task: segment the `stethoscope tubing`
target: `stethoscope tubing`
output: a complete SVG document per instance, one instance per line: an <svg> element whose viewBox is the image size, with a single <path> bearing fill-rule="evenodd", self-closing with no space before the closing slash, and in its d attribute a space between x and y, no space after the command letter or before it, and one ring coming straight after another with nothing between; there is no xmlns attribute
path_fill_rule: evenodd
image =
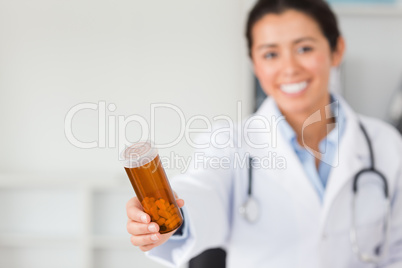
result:
<svg viewBox="0 0 402 268"><path fill-rule="evenodd" d="M248 169L248 182L247 199L239 208L239 212L243 217L245 220L252 224L258 221L260 209L260 206L258 202L253 196L252 190L253 180L253 158L249 156Z"/></svg>
<svg viewBox="0 0 402 268"><path fill-rule="evenodd" d="M391 217L391 213L389 193L389 188L387 180L385 176L379 171L375 167L375 161L374 154L371 141L365 128L359 120L359 126L363 133L365 137L369 151L370 159L370 167L361 170L354 176L352 189L353 193L352 208L352 222L350 232L350 241L352 246L352 250L357 257L363 262L369 263L378 264L384 256L388 242L389 228L389 224ZM370 254L363 253L359 247L356 224L356 197L358 190L358 186L359 178L366 173L373 173L377 175L382 180L384 189L384 196L386 200L386 214L384 220L384 234L381 245L377 248L375 254L378 256L374 256Z"/></svg>
<svg viewBox="0 0 402 268"><path fill-rule="evenodd" d="M357 187L359 177L364 173L373 172L379 176L382 179L384 188L384 194L386 199L389 199L389 191L388 184L387 180L384 175L375 168L375 161L374 154L371 141L365 128L361 122L359 122L359 126L363 133L365 137L368 146L370 158L370 167L365 169L360 170L355 176L353 182L353 193L357 195L357 191L358 185Z"/></svg>
<svg viewBox="0 0 402 268"><path fill-rule="evenodd" d="M352 246L352 250L359 258L362 262L373 263L378 263L384 255L385 250L387 244L391 214L388 182L386 177L379 171L375 168L375 159L371 141L365 128L359 120L359 126L365 137L369 151L370 161L370 166L361 170L354 176L352 188L353 195L352 206L352 222L350 232L350 241ZM377 252L375 256L363 253L358 244L358 239L356 225L356 213L355 208L356 202L356 198L358 191L358 183L361 175L367 173L373 173L377 175L381 178L384 188L384 196L386 200L386 214L384 222L384 236L382 242L382 250ZM248 166L248 180L247 201L242 205L241 205L239 210L242 215L248 222L253 223L258 219L258 216L249 216L249 211L250 203L256 206L257 212L258 215L259 211L258 203L253 196L252 192L253 178L253 159L250 155Z"/></svg>

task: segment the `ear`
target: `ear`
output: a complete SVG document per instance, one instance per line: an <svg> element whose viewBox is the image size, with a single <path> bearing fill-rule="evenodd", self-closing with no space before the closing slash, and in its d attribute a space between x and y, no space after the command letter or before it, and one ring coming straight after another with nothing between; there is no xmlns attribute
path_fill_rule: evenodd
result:
<svg viewBox="0 0 402 268"><path fill-rule="evenodd" d="M344 38L341 36L340 36L337 41L337 43L336 50L332 52L332 66L336 67L340 65L342 61L344 54L346 46Z"/></svg>

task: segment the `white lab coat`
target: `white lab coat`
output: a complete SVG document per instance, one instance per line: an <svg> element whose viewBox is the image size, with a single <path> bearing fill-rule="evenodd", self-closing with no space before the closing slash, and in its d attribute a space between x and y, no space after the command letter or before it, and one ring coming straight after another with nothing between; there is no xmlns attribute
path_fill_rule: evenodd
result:
<svg viewBox="0 0 402 268"><path fill-rule="evenodd" d="M262 157L270 151L286 159L286 168L254 168L253 185L253 195L261 205L260 219L253 224L247 222L237 211L247 198L248 177L246 168L215 169L210 167L204 168L193 168L186 173L178 176L172 182L172 188L185 200L186 218L190 233L190 237L183 242L168 243L150 251L148 255L165 263L181 264L208 248L221 247L227 250L227 268L262 267L289 268L349 268L377 267L398 268L402 267L402 143L400 135L391 127L384 123L374 119L356 115L339 96L347 122L339 147L339 164L331 170L322 203L292 148L282 136L278 135L277 146L273 148L270 133L250 133L249 135L254 144L271 143L270 148L254 149L243 143L242 148L210 149L196 150L196 153L214 157L228 157L233 161L234 155L248 153L252 156ZM380 266L360 262L352 252L349 236L351 221L352 180L355 174L370 163L367 143L358 125L358 117L366 128L373 145L377 169L385 175L388 181L392 204L392 216L387 254ZM364 252L373 253L383 237L382 222L384 215L382 182L378 179L373 179L366 176L359 185L359 201L356 206L359 244ZM263 116L270 120L274 111L273 100L267 99L253 117ZM202 138L206 141L210 138L206 135Z"/></svg>

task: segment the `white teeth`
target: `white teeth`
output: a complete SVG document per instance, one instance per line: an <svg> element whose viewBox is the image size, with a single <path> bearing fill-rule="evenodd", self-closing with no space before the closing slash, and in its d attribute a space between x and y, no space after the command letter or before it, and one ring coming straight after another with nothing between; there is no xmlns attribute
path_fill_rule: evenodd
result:
<svg viewBox="0 0 402 268"><path fill-rule="evenodd" d="M307 82L305 81L303 82L291 84L284 84L280 86L280 89L284 92L290 94L294 94L299 92L306 88L307 84Z"/></svg>

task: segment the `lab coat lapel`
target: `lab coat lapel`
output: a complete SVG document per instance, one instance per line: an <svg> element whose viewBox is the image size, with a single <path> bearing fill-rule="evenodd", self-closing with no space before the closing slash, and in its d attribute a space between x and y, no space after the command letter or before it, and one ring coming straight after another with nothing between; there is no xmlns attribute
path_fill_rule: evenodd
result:
<svg viewBox="0 0 402 268"><path fill-rule="evenodd" d="M295 152L289 143L280 133L280 129L275 129L275 126L267 137L274 144L270 144L269 150L276 153L280 157L284 157L286 162L286 167L283 169L277 169L277 168L266 170L267 177L278 181L286 190L291 198L293 198L296 202L304 207L303 211L315 216L320 210L320 199L310 180L308 179L303 167L298 158ZM274 104L272 99L266 99L256 114L264 116L271 122L271 126L276 123L271 118L275 114L274 109ZM277 135L274 139L271 135ZM263 142L261 139L259 142Z"/></svg>
<svg viewBox="0 0 402 268"><path fill-rule="evenodd" d="M359 126L359 121L357 116L347 103L341 99L340 99L343 111L344 111L346 119L346 125L344 133L338 146L337 156L338 158L338 165L332 167L325 192L323 203L320 228L325 227L326 220L330 211L332 203L336 202L336 198L339 193L354 177L359 170L365 167L369 154L366 140ZM352 193L352 189L350 189L350 193Z"/></svg>

